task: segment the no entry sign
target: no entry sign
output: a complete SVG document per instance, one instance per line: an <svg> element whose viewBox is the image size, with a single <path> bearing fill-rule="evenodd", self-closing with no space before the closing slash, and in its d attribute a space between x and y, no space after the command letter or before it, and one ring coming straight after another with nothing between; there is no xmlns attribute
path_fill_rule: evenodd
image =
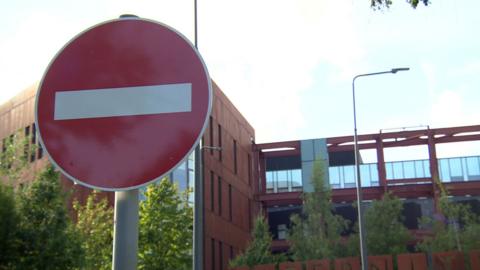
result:
<svg viewBox="0 0 480 270"><path fill-rule="evenodd" d="M186 38L171 28L158 22L136 18L128 18L109 21L92 27L71 40L53 59L44 75L37 94L35 115L41 141L50 159L69 178L89 187L112 191L134 189L159 179L176 167L196 146L206 126L211 109L212 97L211 83L206 67L198 52Z"/></svg>

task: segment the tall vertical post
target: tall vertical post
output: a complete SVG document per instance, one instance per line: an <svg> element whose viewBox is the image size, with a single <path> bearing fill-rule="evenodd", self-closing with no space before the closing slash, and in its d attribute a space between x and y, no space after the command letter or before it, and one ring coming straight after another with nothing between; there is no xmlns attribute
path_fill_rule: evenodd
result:
<svg viewBox="0 0 480 270"><path fill-rule="evenodd" d="M198 34L197 21L198 17L197 10L197 0L194 0L194 42L195 48L199 49L198 48Z"/></svg>
<svg viewBox="0 0 480 270"><path fill-rule="evenodd" d="M439 200L441 195L441 191L438 185L437 181L440 181L439 174L438 161L436 152L435 135L432 130L428 129L428 137L427 141L428 145L430 172L432 181L432 185L434 202L434 209L436 214L442 213L441 212L440 206L439 204Z"/></svg>
<svg viewBox="0 0 480 270"><path fill-rule="evenodd" d="M139 189L134 189L132 190L115 192L114 225L113 253L112 260L112 270L120 270L137 269L138 238L139 208ZM121 19L134 18L138 18L138 16L130 14L124 14L119 17Z"/></svg>
<svg viewBox="0 0 480 270"><path fill-rule="evenodd" d="M203 179L203 162L202 143L201 139L195 149L195 170L194 193L194 221L193 244L193 270L203 270L204 266L204 260L203 262L204 252L203 246L204 240L204 202ZM194 44L196 49L198 50L197 18L197 0L194 0Z"/></svg>
<svg viewBox="0 0 480 270"><path fill-rule="evenodd" d="M137 269L138 236L139 210L139 198L138 196L139 192L137 188L129 191L119 191L115 192L114 232L113 247L112 270L126 270Z"/></svg>
<svg viewBox="0 0 480 270"><path fill-rule="evenodd" d="M384 152L382 134L381 134L379 138L376 139L376 145L377 163L377 167L379 179L379 183L381 187L383 187L384 192L385 194L388 190L388 184L386 178L386 172L385 163Z"/></svg>
<svg viewBox="0 0 480 270"><path fill-rule="evenodd" d="M364 228L363 211L363 200L362 196L359 157L358 137L357 132L356 110L355 89L355 80L360 77L371 76L375 75L388 74L395 74L399 71L408 71L410 68L393 68L392 70L357 75L353 78L352 83L353 110L354 130L354 145L355 167L354 174L356 181L356 187L358 210L358 222L359 226L360 248L361 256L362 270L368 270L368 257L366 243L366 232Z"/></svg>
<svg viewBox="0 0 480 270"><path fill-rule="evenodd" d="M194 196L194 224L193 247L193 255L194 270L203 270L203 260L204 254L203 250L204 230L204 219L203 180L203 170L201 146L199 141L199 145L195 148L195 173Z"/></svg>
<svg viewBox="0 0 480 270"><path fill-rule="evenodd" d="M366 243L366 238L364 226L363 213L363 201L361 189L361 182L359 160L358 138L357 131L356 111L355 92L355 79L358 77L354 77L352 84L353 107L354 129L354 147L355 169L354 174L356 181L357 204L358 214L359 235L360 241L360 250L362 270L368 270L368 261Z"/></svg>

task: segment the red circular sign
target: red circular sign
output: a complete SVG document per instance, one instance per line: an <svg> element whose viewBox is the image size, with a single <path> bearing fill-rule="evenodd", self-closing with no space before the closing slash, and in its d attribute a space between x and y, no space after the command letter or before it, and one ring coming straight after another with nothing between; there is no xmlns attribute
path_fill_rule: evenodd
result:
<svg viewBox="0 0 480 270"><path fill-rule="evenodd" d="M68 177L86 186L110 191L134 189L157 180L170 172L192 152L202 135L211 111L212 95L210 79L205 65L198 52L186 38L168 26L149 20L134 18L109 21L90 28L73 39L56 55L45 72L37 94L35 119L43 146L51 160Z"/></svg>

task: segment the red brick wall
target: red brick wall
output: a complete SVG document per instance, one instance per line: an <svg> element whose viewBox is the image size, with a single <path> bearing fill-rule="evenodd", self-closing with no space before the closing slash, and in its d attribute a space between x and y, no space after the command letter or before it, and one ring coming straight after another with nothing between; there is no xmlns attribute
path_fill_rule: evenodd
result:
<svg viewBox="0 0 480 270"><path fill-rule="evenodd" d="M258 206L254 203L253 190L253 181L249 170L255 167L248 162L253 162L251 138L254 139L254 130L228 99L221 91L216 84L213 84L214 95L211 119L203 137L204 146L222 147L221 151L206 149L202 152L204 159L205 235L204 269L215 270L227 270L228 262L231 258L231 254L236 255L239 251L244 249L250 237L250 228L253 218L257 212Z"/></svg>

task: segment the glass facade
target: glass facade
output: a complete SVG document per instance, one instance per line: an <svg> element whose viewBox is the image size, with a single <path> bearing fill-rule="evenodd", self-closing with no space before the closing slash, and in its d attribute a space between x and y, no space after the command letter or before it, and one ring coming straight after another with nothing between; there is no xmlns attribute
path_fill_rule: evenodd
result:
<svg viewBox="0 0 480 270"><path fill-rule="evenodd" d="M442 182L452 182L480 180L480 156L472 156L470 157L459 157L438 159L439 171L439 177ZM387 180L416 179L427 178L431 178L429 159L423 160L416 160L389 162L385 162L385 167ZM354 171L355 165L342 166L329 167L329 182L332 188L346 188L355 187ZM377 163L360 164L360 172L362 183L362 187L379 186L379 179L377 167Z"/></svg>
<svg viewBox="0 0 480 270"><path fill-rule="evenodd" d="M402 179L425 178L431 177L430 170L429 161L430 160L427 159L423 160L400 161L394 162L386 162L385 165L387 179L391 180Z"/></svg>
<svg viewBox="0 0 480 270"><path fill-rule="evenodd" d="M266 171L266 177L267 193L276 193L283 192L302 191L302 169L294 169L290 170L284 170Z"/></svg>
<svg viewBox="0 0 480 270"><path fill-rule="evenodd" d="M349 165L347 166L341 166L329 167L329 181L330 185L333 189L342 188L352 188L356 186L355 173L355 165ZM369 163L367 164L360 164L360 174L362 183L362 187L379 186L379 179L377 167L377 163Z"/></svg>
<svg viewBox="0 0 480 270"><path fill-rule="evenodd" d="M184 192L187 188L192 190L189 195L189 203L194 204L194 196L193 192L194 184L194 152L188 158L177 167L174 171L169 174L169 180L177 184L178 189L180 193ZM142 187L139 194L140 200L145 200L144 193L147 187Z"/></svg>
<svg viewBox="0 0 480 270"><path fill-rule="evenodd" d="M438 159L439 171L439 177L442 182L448 182L471 181L480 180L480 156L471 156L467 157L459 157ZM421 179L425 177L425 182L430 182L431 175L429 161L427 158L422 160L414 160L390 162L385 162L385 167L387 180ZM293 169L291 170L274 170L266 172L267 188L267 193L289 192L302 190L302 169ZM356 187L355 174L355 165L348 165L346 166L337 166L329 167L328 172L330 185L333 189L350 188ZM372 187L379 186L379 179L377 163L360 164L360 174L362 182L362 187ZM402 185L405 183L390 183L396 185ZM425 183L421 181L416 183Z"/></svg>
<svg viewBox="0 0 480 270"><path fill-rule="evenodd" d="M472 156L468 157L460 157L439 159L439 171L440 179L444 182L450 182L467 181L480 180L480 156Z"/></svg>

